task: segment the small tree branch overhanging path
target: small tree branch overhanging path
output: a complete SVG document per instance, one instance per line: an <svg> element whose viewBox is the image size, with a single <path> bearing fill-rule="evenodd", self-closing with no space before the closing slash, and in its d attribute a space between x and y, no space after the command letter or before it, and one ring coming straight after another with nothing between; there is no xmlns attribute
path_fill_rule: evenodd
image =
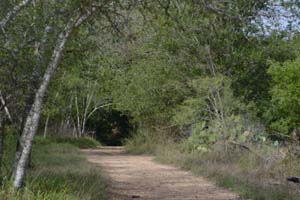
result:
<svg viewBox="0 0 300 200"><path fill-rule="evenodd" d="M119 147L102 147L102 148L91 150L82 150L86 153L88 161L100 165L105 172L109 176L111 200L139 199L144 200L222 200L234 200L241 199L235 194L227 190L218 187L204 178L194 176L190 173L179 169L175 167L159 164L153 161L153 157L149 156L143 156L128 155L123 153L123 149Z"/></svg>

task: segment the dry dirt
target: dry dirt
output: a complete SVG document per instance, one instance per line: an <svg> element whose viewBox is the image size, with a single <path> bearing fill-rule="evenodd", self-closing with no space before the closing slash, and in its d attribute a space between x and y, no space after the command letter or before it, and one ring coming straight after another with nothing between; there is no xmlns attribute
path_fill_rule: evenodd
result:
<svg viewBox="0 0 300 200"><path fill-rule="evenodd" d="M237 195L225 189L220 188L211 182L201 177L193 176L190 172L184 171L175 167L161 164L154 162L152 156L138 156L125 154L122 148L118 147L100 147L102 148L88 150L84 150L87 156L87 160L100 166L108 176L110 181L109 187L109 191L111 195L111 200L125 200L129 199L148 200L235 200L239 199Z"/></svg>

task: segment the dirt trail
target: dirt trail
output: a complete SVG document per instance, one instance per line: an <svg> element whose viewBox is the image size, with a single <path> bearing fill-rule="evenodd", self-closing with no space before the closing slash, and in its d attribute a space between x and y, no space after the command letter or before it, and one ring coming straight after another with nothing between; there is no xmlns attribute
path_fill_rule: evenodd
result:
<svg viewBox="0 0 300 200"><path fill-rule="evenodd" d="M84 150L87 156L88 161L98 164L108 175L111 182L110 188L111 198L113 200L142 199L140 200L235 200L239 199L237 195L227 190L217 187L212 183L201 177L195 177L189 172L184 171L172 166L170 166L159 164L153 161L153 157L149 156L137 156L124 154L122 148L118 147L102 147L102 148L90 150Z"/></svg>

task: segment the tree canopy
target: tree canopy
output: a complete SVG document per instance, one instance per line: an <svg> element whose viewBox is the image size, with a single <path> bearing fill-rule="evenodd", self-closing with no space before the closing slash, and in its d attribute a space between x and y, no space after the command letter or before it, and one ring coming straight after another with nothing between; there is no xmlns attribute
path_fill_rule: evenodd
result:
<svg viewBox="0 0 300 200"><path fill-rule="evenodd" d="M116 130L122 126L127 130L143 130L170 135L177 139L186 139L191 142L190 149L206 150L218 142L256 140L275 136L282 141L292 138L299 141L299 89L300 85L299 38L299 5L298 1L254 0L206 1L154 0L156 1L120 0L59 1L25 0L16 1L6 0L0 2L0 128L5 117L10 119L8 126L13 129L19 140L13 172L14 187L21 188L32 146L32 142L36 134L62 134L79 137L91 134L97 128L103 130L97 123L107 123L107 127ZM255 132L258 123L264 127L262 131ZM114 118L125 120L127 124L117 123ZM111 134L115 131L107 131Z"/></svg>

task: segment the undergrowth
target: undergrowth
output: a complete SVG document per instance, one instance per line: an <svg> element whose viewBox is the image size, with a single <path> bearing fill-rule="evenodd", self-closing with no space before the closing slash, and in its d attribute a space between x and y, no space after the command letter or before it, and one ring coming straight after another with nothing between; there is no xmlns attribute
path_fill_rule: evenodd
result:
<svg viewBox="0 0 300 200"><path fill-rule="evenodd" d="M70 144L74 146L82 149L91 148L95 148L102 145L99 142L90 137L83 137L79 138L69 137L49 137L45 138L38 136L37 136L34 141L35 144L48 144L52 143L61 144L61 143L66 144Z"/></svg>
<svg viewBox="0 0 300 200"><path fill-rule="evenodd" d="M269 144L258 146L251 146L261 157L247 150L238 147L230 148L225 150L221 144L216 145L212 151L204 153L197 151L186 151L186 141L175 142L162 134L154 136L150 140L151 135L138 134L126 142L126 149L128 153L140 154L142 153L155 155L157 161L167 164L171 164L193 172L196 175L204 176L213 181L217 184L222 187L228 188L238 193L243 199L264 200L296 200L300 199L299 185L287 182L286 177L290 175L300 174L299 163L300 159L292 156L287 156L283 159L279 158L284 148L277 147L273 147Z"/></svg>
<svg viewBox="0 0 300 200"><path fill-rule="evenodd" d="M105 191L106 187L100 169L93 165L87 162L78 147L82 147L84 148L97 146L99 144L87 138L81 139L45 138L38 137L35 141L32 154L32 165L28 172L25 187L21 190L15 193L9 185L3 186L0 192L0 199L7 200L92 200L107 199ZM84 145L79 143L83 141Z"/></svg>

